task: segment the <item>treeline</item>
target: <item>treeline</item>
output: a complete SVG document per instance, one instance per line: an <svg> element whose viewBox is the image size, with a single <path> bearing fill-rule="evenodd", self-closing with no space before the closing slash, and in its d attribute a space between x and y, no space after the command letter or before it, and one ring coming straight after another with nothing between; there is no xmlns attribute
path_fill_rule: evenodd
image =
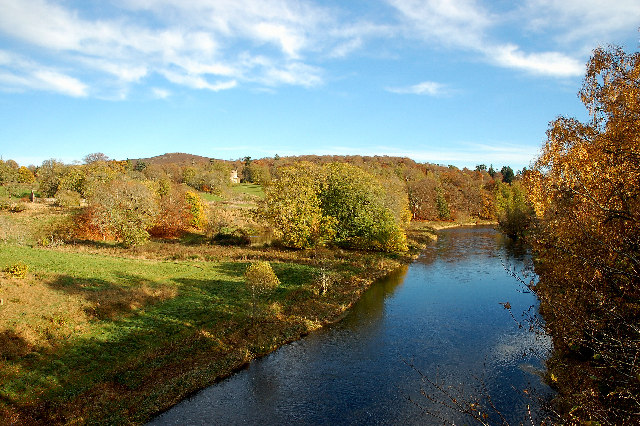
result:
<svg viewBox="0 0 640 426"><path fill-rule="evenodd" d="M541 302L540 309L555 345L548 363L548 382L558 390L557 406L566 424L640 424L640 53L627 54L619 48L596 49L589 63L580 96L590 115L590 120L584 123L572 118L560 117L550 124L545 145L532 170L524 174L522 187L529 208L504 220L504 225L517 233L526 235L533 248L539 282L534 289Z"/></svg>
<svg viewBox="0 0 640 426"><path fill-rule="evenodd" d="M443 220L452 220L463 221L475 219L494 220L501 212L496 204L496 197L502 183L510 184L520 179L520 174L516 176L510 166L504 166L498 171L483 164L479 165L473 170L452 166L418 163L406 157L374 156L331 156L303 155L305 156L267 158L256 160L246 157L240 166L243 180L267 185L273 180L277 180L282 169L302 162L321 166L336 163L346 163L357 167L374 176L388 188L406 192L411 219L428 221Z"/></svg>
<svg viewBox="0 0 640 426"><path fill-rule="evenodd" d="M142 160L115 161L100 153L86 155L82 164L66 164L53 159L44 161L40 167L20 167L13 161L0 162L0 183L16 196L28 196L27 188L36 189L38 196L54 198L57 205L83 209L76 217L75 235L79 238L117 239L130 246L144 242L149 236L164 237L177 236L189 230L189 224L198 223L197 230L207 226L187 212L199 210L195 205L203 204L197 193L210 193L225 197L231 193L233 171L245 182L257 183L265 188L266 198L254 218L270 226L283 245L298 248L327 244L359 249L392 251L406 248L404 229L410 220L442 220L446 221L501 220L510 210L518 180L509 166L504 166L500 172L480 164L473 170L429 164L421 164L407 158L382 156L310 156L265 158L253 161L250 157L235 161L224 161L178 153ZM299 214L289 214L278 205L301 205ZM307 219L303 213L317 204L321 208ZM239 230L246 237L248 231Z"/></svg>

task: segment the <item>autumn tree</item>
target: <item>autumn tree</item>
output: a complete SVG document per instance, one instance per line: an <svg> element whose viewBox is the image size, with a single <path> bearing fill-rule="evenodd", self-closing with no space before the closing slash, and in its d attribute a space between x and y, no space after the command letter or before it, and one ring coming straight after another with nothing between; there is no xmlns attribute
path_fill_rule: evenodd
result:
<svg viewBox="0 0 640 426"><path fill-rule="evenodd" d="M63 163L54 159L44 160L41 166L37 168L36 175L40 191L45 197L52 197L57 193L61 178L68 167Z"/></svg>
<svg viewBox="0 0 640 426"><path fill-rule="evenodd" d="M110 160L109 157L102 153L93 153L86 155L83 160L85 164L90 164L96 162L106 162Z"/></svg>
<svg viewBox="0 0 640 426"><path fill-rule="evenodd" d="M265 199L261 210L261 214L273 228L276 238L282 241L285 246L295 248L307 248L312 247L332 239L334 231L335 222L325 216L321 208L320 200L318 196L321 177L319 168L313 164L302 162L298 164L281 169L279 173L279 179L265 187Z"/></svg>
<svg viewBox="0 0 640 426"><path fill-rule="evenodd" d="M126 246L134 246L145 242L149 236L148 230L153 227L158 212L155 194L145 184L135 181L117 180L110 183L106 187L95 193L89 201L89 208L92 212L92 223L100 229L103 233L112 235Z"/></svg>
<svg viewBox="0 0 640 426"><path fill-rule="evenodd" d="M640 408L640 197L640 53L626 54L620 47L597 48L588 63L580 96L590 115L590 121L583 123L573 118L561 117L549 124L546 143L532 170L526 174L524 180L539 223L533 239L540 282L536 288L554 345L554 354L548 364L553 382L559 389L567 420L572 423L637 424Z"/></svg>
<svg viewBox="0 0 640 426"><path fill-rule="evenodd" d="M12 160L5 161L0 160L0 186L9 183L18 181L18 167L13 167Z"/></svg>
<svg viewBox="0 0 640 426"><path fill-rule="evenodd" d="M35 182L35 177L32 171L26 167L25 166L21 166L18 170L18 174L17 179L19 183L31 183Z"/></svg>

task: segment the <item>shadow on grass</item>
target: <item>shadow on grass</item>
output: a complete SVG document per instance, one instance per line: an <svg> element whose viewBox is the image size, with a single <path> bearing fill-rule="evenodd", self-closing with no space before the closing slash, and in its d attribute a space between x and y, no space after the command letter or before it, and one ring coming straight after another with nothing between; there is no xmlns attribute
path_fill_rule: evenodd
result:
<svg viewBox="0 0 640 426"><path fill-rule="evenodd" d="M9 360L13 360L26 355L32 351L33 346L20 336L11 330L7 330L0 332L0 359Z"/></svg>
<svg viewBox="0 0 640 426"><path fill-rule="evenodd" d="M49 285L55 290L82 297L94 306L86 312L93 315L93 320L89 320L91 331L56 343L52 349L31 346L22 338L9 330L0 334L0 342L6 363L0 370L2 381L0 396L21 411L27 410L34 420L44 423L65 423L75 418L110 423L132 422L131 412L139 411L141 416L157 410L154 404L144 409L136 407L143 395L148 398L158 384L164 385L190 372L194 365L203 364L193 359L204 358L209 362L234 349L222 348L221 339L247 322L243 310L237 306L242 300L229 289L237 286L237 282L221 280L175 279L172 287L163 283L146 281L130 276L123 276L123 281L136 284L123 285L105 280L90 280L61 276ZM168 405L167 395L162 393L150 398L162 406ZM191 389L192 383L173 384ZM39 356L24 356L33 351Z"/></svg>
<svg viewBox="0 0 640 426"><path fill-rule="evenodd" d="M104 280L90 279L81 279L69 276L62 276L48 284L52 289L74 295L79 295L93 305L85 309L88 316L103 320L108 319L113 320L123 314L175 297L177 289L165 285L154 283L134 277L124 277L124 282L135 283L134 285L120 285Z"/></svg>
<svg viewBox="0 0 640 426"><path fill-rule="evenodd" d="M274 349L276 344L295 339L307 331L303 317L286 316L282 318L271 315L260 323L260 329L252 328L250 316L250 294L238 277L243 275L247 263L227 262L212 267L212 278L167 277L154 281L122 273L115 282L99 279L81 279L70 276L61 276L49 284L54 290L83 298L93 306L87 312L93 315L87 331L56 343L51 349L32 348L19 336L6 332L0 335L0 344L11 345L12 358L0 369L1 376L0 397L39 423L56 424L79 420L84 423L139 423L148 420L150 415L168 407L196 390L213 383L217 378L229 374L257 354L263 354ZM314 276L313 268L302 265L273 264L283 283L282 288L262 301L266 308L271 302L286 301L291 294L311 281ZM25 356L32 350L38 352L35 356Z"/></svg>

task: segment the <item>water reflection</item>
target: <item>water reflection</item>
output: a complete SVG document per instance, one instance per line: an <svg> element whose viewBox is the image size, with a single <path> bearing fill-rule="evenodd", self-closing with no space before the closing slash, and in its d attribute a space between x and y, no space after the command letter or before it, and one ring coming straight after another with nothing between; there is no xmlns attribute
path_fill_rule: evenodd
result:
<svg viewBox="0 0 640 426"><path fill-rule="evenodd" d="M504 265L522 269L527 259L526 249L510 243L491 228L460 228L440 232L438 241L433 243L415 263L394 273L371 288L343 321L281 349L253 363L245 370L183 402L155 420L153 424L275 424L290 423L305 424L440 423L429 412L457 423L470 421L461 414L421 396L421 386L429 396L432 391L416 371L462 396L490 397L510 422L518 423L527 419L527 405L532 403L521 391L526 388L548 396L549 391L539 378L540 358L549 350L549 340L544 336L529 332L527 327L519 328L517 323L526 320L520 315L536 303L534 295L522 291L524 287L506 271ZM514 318L500 303L509 302ZM419 408L408 399L419 402L424 408ZM534 420L542 413L534 409Z"/></svg>

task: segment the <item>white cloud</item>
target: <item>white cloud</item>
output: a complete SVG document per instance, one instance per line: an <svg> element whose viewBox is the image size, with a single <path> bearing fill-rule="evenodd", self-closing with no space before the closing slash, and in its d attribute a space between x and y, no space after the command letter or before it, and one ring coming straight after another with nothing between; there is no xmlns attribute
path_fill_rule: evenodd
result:
<svg viewBox="0 0 640 426"><path fill-rule="evenodd" d="M571 54L555 50L539 52L527 52L509 40L503 41L492 36L494 31L509 23L534 30L554 30L554 38L565 42L585 39L591 41L596 37L606 38L617 31L626 30L640 21L640 3L636 0L621 0L614 5L596 0L529 0L526 5L508 12L494 13L487 8L492 3L473 0L424 1L416 0L386 0L399 11L409 28L409 37L418 37L426 43L466 50L482 55L486 61L498 66L522 70L534 74L555 77L573 77L583 75L585 56L595 46L591 43L587 49L566 48ZM583 56L579 60L575 54Z"/></svg>
<svg viewBox="0 0 640 426"><path fill-rule="evenodd" d="M167 99L170 95L171 97L171 92L168 90L160 88L152 88L152 92L153 96L157 99Z"/></svg>
<svg viewBox="0 0 640 426"><path fill-rule="evenodd" d="M204 77L197 75L187 75L170 71L164 71L163 74L170 82L196 89L207 89L216 92L233 88L237 86L237 81L233 80L211 83Z"/></svg>
<svg viewBox="0 0 640 426"><path fill-rule="evenodd" d="M74 78L54 71L41 69L36 71L32 74L37 84L41 84L42 88L69 95L75 97L83 97L87 95L87 86L78 80Z"/></svg>
<svg viewBox="0 0 640 426"><path fill-rule="evenodd" d="M222 0L214 2L195 0L176 1L118 0L109 6L116 7L116 18L96 20L49 0L0 0L0 33L37 47L35 55L91 77L106 90L116 89L118 93L126 92L126 85L137 83L154 74L163 76L172 83L192 88L216 91L232 88L243 82L259 83L272 87L284 84L308 87L322 84L322 72L303 58L303 51L316 49L329 38L328 45L322 48L329 52L331 46L347 42L358 35L329 34L326 30L337 25L324 9L310 4L287 0L270 0L256 3L248 0ZM59 87L61 93L78 95L84 91L79 82L44 74L50 85ZM263 61L265 44L276 48L281 53L269 52L267 61ZM228 78L224 81L210 82L209 75ZM145 15L145 19L134 19L130 12ZM35 84L19 84L23 88L38 88ZM105 83L107 76L116 77L116 82ZM17 82L5 74L4 83Z"/></svg>
<svg viewBox="0 0 640 426"><path fill-rule="evenodd" d="M40 90L59 93L74 97L84 97L88 95L88 86L79 80L51 67L47 67L32 61L26 59L19 55L9 52L0 50L0 89L11 91Z"/></svg>
<svg viewBox="0 0 640 426"><path fill-rule="evenodd" d="M498 65L509 68L521 69L536 74L558 77L572 77L584 75L585 69L585 65L580 61L565 55L557 52L527 53L521 51L519 47L515 45L508 44L506 45L496 46L490 47L484 50L488 57Z"/></svg>
<svg viewBox="0 0 640 426"><path fill-rule="evenodd" d="M527 27L531 30L542 33L552 32L556 41L563 44L577 44L588 53L598 44L608 44L612 37L622 32L627 32L638 27L640 20L640 2L636 0L617 0L613 1L591 0L527 0L521 10L520 15L526 17Z"/></svg>
<svg viewBox="0 0 640 426"><path fill-rule="evenodd" d="M484 33L492 23L492 18L480 5L478 1L474 0L388 0L389 4L398 10L405 21L409 24L408 31L410 36L418 35L426 41L450 46L479 48L482 43Z"/></svg>
<svg viewBox="0 0 640 426"><path fill-rule="evenodd" d="M415 85L407 87L389 88L386 90L393 93L402 94L428 95L431 96L439 96L443 95L447 93L447 89L446 85L436 82L429 81L425 81Z"/></svg>
<svg viewBox="0 0 640 426"><path fill-rule="evenodd" d="M595 40L603 40L640 22L640 3L636 0L617 0L613 3L596 0L526 0L515 5L500 2L510 10L496 10L496 3L485 0L378 0L392 12L353 18L346 3L328 7L318 0L115 0L101 3L109 13L95 18L90 11L72 6L83 3L49 0L0 0L0 36L21 43L20 54L31 59L44 73L38 77L32 67L27 75L21 74L19 64L3 70L3 90L52 90L74 96L107 96L104 92L126 93L131 85L143 84L154 76L165 76L172 84L215 91L248 84L253 89L286 85L310 87L322 84L327 73L322 67L330 59L345 58L369 48L373 39L382 46L389 40L399 45L419 39L428 48L452 49L478 57L493 65L525 71L536 75L566 77L580 75L587 52L583 47ZM528 49L508 37L510 26L517 25L516 36L542 34L546 42L553 39L553 47ZM422 94L433 94L442 88L424 86ZM412 87L413 93L419 93L420 87Z"/></svg>

